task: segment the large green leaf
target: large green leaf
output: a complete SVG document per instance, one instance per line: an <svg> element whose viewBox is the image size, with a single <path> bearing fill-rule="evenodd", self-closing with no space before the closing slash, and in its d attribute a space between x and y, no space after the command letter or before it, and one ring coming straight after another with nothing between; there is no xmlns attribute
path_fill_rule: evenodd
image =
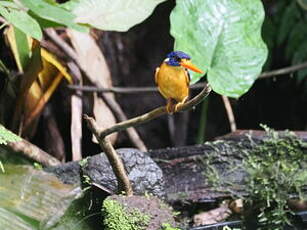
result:
<svg viewBox="0 0 307 230"><path fill-rule="evenodd" d="M165 0L101 0L71 0L71 1L63 5L66 8L71 10L77 15L76 22L81 23L88 24L99 29L105 30L120 31L126 31L133 26L141 22L149 16L157 5Z"/></svg>
<svg viewBox="0 0 307 230"><path fill-rule="evenodd" d="M42 18L46 20L64 25L71 28L82 32L86 32L87 28L78 24L74 23L75 18L74 14L64 9L58 5L49 3L48 1L40 0L21 0L22 4L28 8L36 15L40 18Z"/></svg>
<svg viewBox="0 0 307 230"><path fill-rule="evenodd" d="M215 92L228 96L237 98L246 92L251 86L262 70L262 66L266 60L268 51L261 37L261 28L264 18L264 12L261 0L180 0L171 14L171 33L175 39L175 49L184 51L190 54L193 58L193 62L203 69L206 70L209 82ZM192 83L195 83L199 78L199 74L192 73Z"/></svg>
<svg viewBox="0 0 307 230"><path fill-rule="evenodd" d="M21 230L56 229L78 229L89 230L88 226L82 228L77 223L77 219L72 215L78 212L76 210L68 216L66 214L77 197L80 193L80 189L78 189L74 186L66 185L61 182L54 176L39 170L35 170L31 167L27 166L19 166L7 164L4 164L5 173L0 173L0 229ZM59 228L66 222L71 224L65 224L66 228ZM64 223L63 216L67 216Z"/></svg>
<svg viewBox="0 0 307 230"><path fill-rule="evenodd" d="M36 20L34 19L24 11L20 9L9 8L11 9L9 10L8 10L0 4L0 13L8 22L12 24L17 28L22 31L26 34L38 40L41 40L42 36L42 32L40 27Z"/></svg>

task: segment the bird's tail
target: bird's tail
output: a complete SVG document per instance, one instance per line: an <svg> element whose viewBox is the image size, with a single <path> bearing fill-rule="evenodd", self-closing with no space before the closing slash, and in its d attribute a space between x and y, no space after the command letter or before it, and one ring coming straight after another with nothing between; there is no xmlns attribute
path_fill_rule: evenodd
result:
<svg viewBox="0 0 307 230"><path fill-rule="evenodd" d="M175 100L171 98L167 100L167 102L166 109L168 114L173 114L175 112L176 108L176 104L177 104L176 100Z"/></svg>

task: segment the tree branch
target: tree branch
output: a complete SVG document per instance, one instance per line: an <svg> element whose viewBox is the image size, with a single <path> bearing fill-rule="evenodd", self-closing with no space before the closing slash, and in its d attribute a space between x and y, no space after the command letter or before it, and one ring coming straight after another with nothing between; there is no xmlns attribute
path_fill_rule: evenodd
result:
<svg viewBox="0 0 307 230"><path fill-rule="evenodd" d="M158 91L157 87L117 87L103 88L92 86L88 86L71 85L67 85L67 88L73 90L79 90L87 92L91 92L110 93L128 94L139 93L147 93L158 92Z"/></svg>
<svg viewBox="0 0 307 230"><path fill-rule="evenodd" d="M260 79L265 78L272 77L280 75L283 75L295 72L300 70L305 69L307 68L307 62L305 62L292 66L283 68L275 70L262 73L258 78Z"/></svg>
<svg viewBox="0 0 307 230"><path fill-rule="evenodd" d="M118 188L119 192L124 191L127 196L132 196L133 192L131 184L124 167L124 165L121 159L113 147L110 141L105 137L100 138L99 132L99 128L96 123L94 119L86 115L84 115L84 119L85 119L89 128L95 136L99 142L100 146L106 155L109 161L118 182Z"/></svg>
<svg viewBox="0 0 307 230"><path fill-rule="evenodd" d="M29 142L24 139L20 140L22 141L8 143L8 148L9 148L15 152L21 152L27 157L35 161L36 161L45 166L53 166L61 164L61 162L57 159L47 153L35 145Z"/></svg>
<svg viewBox="0 0 307 230"><path fill-rule="evenodd" d="M107 138L107 135L111 134L111 133L127 129L127 128L141 124L149 121L162 115L167 113L165 105L153 110L140 116L118 123L111 127L101 131L94 119L84 114L84 119L85 119L89 128L95 136L99 143L102 149L106 155L110 163L118 182L118 186L119 191L125 191L126 195L130 196L133 195L133 192L131 184L126 172L122 161L110 142ZM191 109L203 100L211 92L211 88L206 82L204 89L196 96L184 104L178 107L178 112Z"/></svg>
<svg viewBox="0 0 307 230"><path fill-rule="evenodd" d="M147 122L160 116L167 113L166 108L165 106L162 106L142 115L133 118L119 123L111 127L104 130L99 133L99 139L101 139L115 132L121 131L133 126L134 126ZM206 82L204 88L197 96L196 96L184 104L179 106L178 108L178 112L187 110L191 109L198 104L206 97L208 96L211 91L211 87Z"/></svg>
<svg viewBox="0 0 307 230"><path fill-rule="evenodd" d="M66 87L72 90L78 90L88 92L94 92L109 93L128 94L147 93L158 92L158 91L157 87L119 87L103 88L91 86L90 86L69 85ZM260 79L278 76L287 74L295 72L307 68L307 62L305 62L292 66L283 68L276 70L265 72L259 75L258 79ZM199 89L203 88L205 84L203 83L198 83L190 86L190 89Z"/></svg>

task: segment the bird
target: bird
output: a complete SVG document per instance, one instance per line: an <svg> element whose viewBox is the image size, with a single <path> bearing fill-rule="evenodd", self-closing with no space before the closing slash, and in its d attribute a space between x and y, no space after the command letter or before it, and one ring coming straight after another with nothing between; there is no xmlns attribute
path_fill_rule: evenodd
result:
<svg viewBox="0 0 307 230"><path fill-rule="evenodd" d="M184 104L188 98L189 94L189 89L190 77L188 69L198 73L202 73L204 72L194 65L191 61L191 57L187 54L181 51L171 51L167 56L160 66L156 68L155 75L155 81L161 94L167 101L166 110L168 114L172 114L178 111L178 106Z"/></svg>

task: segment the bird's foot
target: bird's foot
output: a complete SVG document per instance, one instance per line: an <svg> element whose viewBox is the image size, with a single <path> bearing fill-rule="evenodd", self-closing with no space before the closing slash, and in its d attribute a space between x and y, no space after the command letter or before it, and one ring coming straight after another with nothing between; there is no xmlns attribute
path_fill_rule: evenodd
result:
<svg viewBox="0 0 307 230"><path fill-rule="evenodd" d="M180 102L175 105L175 109L174 112L178 112L179 108L180 107L187 101L188 97L189 96L185 97L183 101Z"/></svg>
<svg viewBox="0 0 307 230"><path fill-rule="evenodd" d="M176 104L174 104L174 100L172 99L168 99L167 102L166 109L167 113L171 115L175 112L176 112Z"/></svg>

